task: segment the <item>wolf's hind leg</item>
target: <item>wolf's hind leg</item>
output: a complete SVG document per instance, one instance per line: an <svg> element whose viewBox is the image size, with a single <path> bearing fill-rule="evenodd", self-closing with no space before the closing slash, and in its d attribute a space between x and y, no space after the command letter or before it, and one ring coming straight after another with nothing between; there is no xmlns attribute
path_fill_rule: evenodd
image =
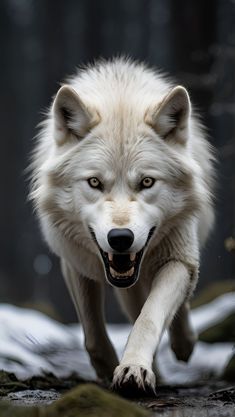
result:
<svg viewBox="0 0 235 417"><path fill-rule="evenodd" d="M105 328L103 307L104 299L103 288L101 284L90 279L82 276L62 260L62 268L63 274L76 309L84 329L85 339L85 345L90 357L91 362L96 371L98 378L111 380L115 368L118 364L118 360L114 349L109 339Z"/></svg>
<svg viewBox="0 0 235 417"><path fill-rule="evenodd" d="M169 329L169 333L171 345L171 347L176 356L177 359L187 362L192 354L197 337L194 331L190 322L189 315L190 308L188 302L184 302L178 311Z"/></svg>

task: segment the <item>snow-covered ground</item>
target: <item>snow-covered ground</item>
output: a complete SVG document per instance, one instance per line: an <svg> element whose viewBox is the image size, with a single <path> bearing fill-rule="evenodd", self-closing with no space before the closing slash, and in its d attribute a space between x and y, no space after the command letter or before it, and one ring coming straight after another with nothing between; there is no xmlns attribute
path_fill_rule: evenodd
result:
<svg viewBox="0 0 235 417"><path fill-rule="evenodd" d="M74 372L86 378L95 378L95 375L83 346L83 333L80 325L63 325L34 310L18 308L7 304L0 304L0 368L14 373L20 378L25 378L45 372L52 372L59 377L66 376ZM158 359L158 364L160 371L166 382L175 384L179 383L192 382L212 374L218 376L222 373L225 366L233 353L234 345L230 343L219 343L209 344L198 342L191 358L188 364L176 360L168 345L168 336L164 334L159 348ZM196 331L200 332L219 322L229 314L235 311L235 293L231 292L223 295L208 304L193 310L191 314L192 323ZM127 325L108 325L108 331L120 358L131 327Z"/></svg>

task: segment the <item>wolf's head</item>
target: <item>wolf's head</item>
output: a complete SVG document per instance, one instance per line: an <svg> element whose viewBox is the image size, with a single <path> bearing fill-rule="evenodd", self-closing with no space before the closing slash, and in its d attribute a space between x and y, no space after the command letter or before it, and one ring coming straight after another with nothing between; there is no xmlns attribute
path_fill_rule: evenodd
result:
<svg viewBox="0 0 235 417"><path fill-rule="evenodd" d="M181 85L168 90L159 102L148 105L120 95L115 101L115 91L109 106L103 104L98 108L87 104L71 86L65 84L57 94L52 107L50 120L54 130L50 132L54 140L54 145L41 158L41 174L44 178L39 187L35 187L34 196L42 216L46 214L49 223L64 237L98 254L103 263L107 280L113 285L119 287L128 287L134 284L138 278L142 258L146 250L159 240L169 228L173 227L179 218L196 209L198 201L195 201L195 186L192 173L199 168L189 155L190 117L190 101L186 90Z"/></svg>

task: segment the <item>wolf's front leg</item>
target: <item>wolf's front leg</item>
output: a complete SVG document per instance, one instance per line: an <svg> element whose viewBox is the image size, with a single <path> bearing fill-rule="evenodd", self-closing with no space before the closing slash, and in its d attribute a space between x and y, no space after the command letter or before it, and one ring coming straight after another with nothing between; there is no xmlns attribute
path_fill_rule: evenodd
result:
<svg viewBox="0 0 235 417"><path fill-rule="evenodd" d="M115 370L113 380L113 388L120 390L125 394L133 395L138 390L150 392L155 392L155 376L152 370L153 357L161 338L163 332L166 326L169 326L176 312L184 300L189 285L190 273L186 266L180 262L172 261L165 265L159 272L153 281L150 293L135 323L129 338L120 364Z"/></svg>
<svg viewBox="0 0 235 417"><path fill-rule="evenodd" d="M62 268L63 274L76 309L84 329L85 339L85 345L90 357L91 362L96 371L98 377L105 380L112 380L113 372L118 363L118 360L116 354L107 334L104 322L103 303L104 299L103 294L103 288L100 283L94 281L81 275L62 260Z"/></svg>

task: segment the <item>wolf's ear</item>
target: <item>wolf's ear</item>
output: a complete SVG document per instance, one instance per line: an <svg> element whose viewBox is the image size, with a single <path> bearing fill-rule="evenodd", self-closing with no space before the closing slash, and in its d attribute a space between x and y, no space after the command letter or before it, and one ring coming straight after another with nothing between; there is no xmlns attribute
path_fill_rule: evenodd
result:
<svg viewBox="0 0 235 417"><path fill-rule="evenodd" d="M145 122L151 126L163 139L169 140L173 140L177 142L182 144L186 143L188 134L188 126L189 118L191 110L191 106L189 96L185 88L181 86L177 86L170 91L163 100L160 105L154 108L148 110L145 116Z"/></svg>
<svg viewBox="0 0 235 417"><path fill-rule="evenodd" d="M52 107L52 111L54 119L54 136L56 141L58 145L61 145L67 141L72 135L78 138L78 139L84 137L92 127L99 122L98 114L94 111L92 112L86 108L76 92L72 87L65 85L61 87L56 96Z"/></svg>

